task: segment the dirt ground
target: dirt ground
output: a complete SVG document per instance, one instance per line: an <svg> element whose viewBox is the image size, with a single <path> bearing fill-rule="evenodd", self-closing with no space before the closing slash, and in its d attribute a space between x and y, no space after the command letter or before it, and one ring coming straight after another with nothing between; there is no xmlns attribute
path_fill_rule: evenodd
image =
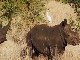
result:
<svg viewBox="0 0 80 60"><path fill-rule="evenodd" d="M26 39L27 33L29 30L28 26L27 26L25 21L23 20L21 19L23 19L21 15L21 14L18 16L13 17L11 24L11 30L8 31L6 35L7 41L3 42L5 43L0 44L0 60L32 60L30 57L28 52L29 52L26 42ZM50 22L47 24L52 26L58 24L65 18L69 20L70 18L74 20L75 20L77 16L75 12L74 14L74 8L73 8L67 4L61 3L62 2L58 2L51 0L53 1L51 1L46 4L46 9L47 7L46 12L49 12L50 17L51 15L52 21L53 22ZM73 45L68 45L65 50L64 54L57 59L59 60L80 60L80 45L72 46ZM42 57L40 57L36 60L47 60L45 59L41 56ZM23 25L23 27L22 25L20 29L17 25L17 23L19 23ZM48 20L45 14L44 16L46 20Z"/></svg>

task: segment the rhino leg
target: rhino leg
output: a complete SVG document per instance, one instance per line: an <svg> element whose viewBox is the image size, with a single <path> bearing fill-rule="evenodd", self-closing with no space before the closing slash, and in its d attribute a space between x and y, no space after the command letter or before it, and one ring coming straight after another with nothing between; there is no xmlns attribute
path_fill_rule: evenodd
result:
<svg viewBox="0 0 80 60"><path fill-rule="evenodd" d="M38 57L40 52L32 45L32 59L36 57L34 56Z"/></svg>
<svg viewBox="0 0 80 60"><path fill-rule="evenodd" d="M48 52L47 50L47 52L48 60L52 60L52 58L53 58L51 54L51 50L50 47L47 47Z"/></svg>

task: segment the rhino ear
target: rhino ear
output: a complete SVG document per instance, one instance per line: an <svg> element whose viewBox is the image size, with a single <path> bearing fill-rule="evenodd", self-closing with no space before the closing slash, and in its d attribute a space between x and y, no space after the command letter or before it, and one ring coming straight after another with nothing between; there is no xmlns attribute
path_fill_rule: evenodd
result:
<svg viewBox="0 0 80 60"><path fill-rule="evenodd" d="M67 25L67 19L63 19L65 20L61 22L60 25L64 27Z"/></svg>

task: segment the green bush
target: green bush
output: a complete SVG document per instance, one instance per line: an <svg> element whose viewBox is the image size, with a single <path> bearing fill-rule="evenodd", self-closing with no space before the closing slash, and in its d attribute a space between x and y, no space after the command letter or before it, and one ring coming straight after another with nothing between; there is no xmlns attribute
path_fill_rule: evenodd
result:
<svg viewBox="0 0 80 60"><path fill-rule="evenodd" d="M3 1L3 4L1 8L0 9L1 11L5 11L5 13L2 13L4 14L0 17L7 17L8 19L11 18L11 14L18 12L17 11L17 6L14 5L14 2L10 1Z"/></svg>
<svg viewBox="0 0 80 60"><path fill-rule="evenodd" d="M63 3L72 3L76 5L78 7L80 7L80 0L62 0Z"/></svg>
<svg viewBox="0 0 80 60"><path fill-rule="evenodd" d="M4 10L6 12L1 16L4 16L8 18L10 18L12 14L17 14L18 12L26 14L26 16L32 23L35 19L36 22L41 22L43 19L42 15L40 13L44 11L45 10L44 5L45 7L44 3L45 5L45 0L2 0L3 4L1 9L0 7L1 12L2 11Z"/></svg>

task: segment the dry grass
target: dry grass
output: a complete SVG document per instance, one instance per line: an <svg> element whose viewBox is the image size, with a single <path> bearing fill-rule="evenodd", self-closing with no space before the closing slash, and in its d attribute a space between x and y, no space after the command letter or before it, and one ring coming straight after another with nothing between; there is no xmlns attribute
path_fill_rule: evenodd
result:
<svg viewBox="0 0 80 60"><path fill-rule="evenodd" d="M8 32L8 33L6 37L7 37L7 41L3 42L5 43L0 44L0 60L32 60L30 57L28 51L29 53L28 47L27 49L26 39L26 35L29 30L28 26L27 26L25 21L23 19L21 15L17 16L13 17L13 19L11 25L11 29L13 30L9 31ZM63 4L59 2L51 1L47 4L46 5L48 10L46 11L49 11L53 19L53 22L49 24L53 25L58 24L65 18L70 19L68 18L72 18L74 21L76 18L76 14L74 13L74 9L72 8L67 4ZM80 45L72 46L73 45L68 45L65 50L64 54L57 59L59 60L80 60ZM26 57L20 56L21 52L24 48L27 53L28 54L24 56ZM36 59L39 60L46 60L47 57L43 58L45 57L41 56L38 58ZM21 28L17 25L18 23L22 24ZM46 17L45 19L47 19Z"/></svg>
<svg viewBox="0 0 80 60"><path fill-rule="evenodd" d="M80 45L74 46L68 45L66 48L66 49L62 57L61 56L61 60L80 60Z"/></svg>
<svg viewBox="0 0 80 60"><path fill-rule="evenodd" d="M69 4L65 4L60 2L57 2L53 0L52 0L46 4L46 6L47 10L45 11L48 11L50 16L52 17L52 25L54 25L59 24L62 20L66 19L65 18L69 20L69 19L76 20L77 17L75 16L77 16L75 12L74 14L74 8L72 8Z"/></svg>

